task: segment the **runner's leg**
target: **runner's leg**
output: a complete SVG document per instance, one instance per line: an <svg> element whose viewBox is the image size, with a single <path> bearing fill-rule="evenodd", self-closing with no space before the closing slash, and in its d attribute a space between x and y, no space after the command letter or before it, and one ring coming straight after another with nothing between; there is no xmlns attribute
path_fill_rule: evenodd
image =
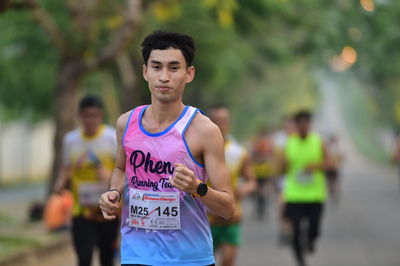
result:
<svg viewBox="0 0 400 266"><path fill-rule="evenodd" d="M257 181L258 187L257 185L256 196L256 209L257 217L260 221L261 220L264 218L265 211L265 207L266 201L264 188L265 186L265 179L258 179Z"/></svg>
<svg viewBox="0 0 400 266"><path fill-rule="evenodd" d="M302 240L302 230L301 223L303 214L302 213L302 206L299 204L288 203L286 207L287 207L287 215L290 220L290 222L292 226L292 249L298 266L303 266L305 265L303 253Z"/></svg>
<svg viewBox="0 0 400 266"><path fill-rule="evenodd" d="M96 226L98 238L99 251L100 259L101 266L111 266L115 263L113 263L115 251L115 243L117 236L117 231L119 226L119 222L116 218L116 220L96 223Z"/></svg>
<svg viewBox="0 0 400 266"><path fill-rule="evenodd" d="M231 266L235 265L236 258L238 253L238 247L233 245L228 244L224 244L221 246L222 258L222 266Z"/></svg>
<svg viewBox="0 0 400 266"><path fill-rule="evenodd" d="M74 248L78 258L78 266L89 266L91 265L93 249L95 245L96 239L96 233L94 228L91 222L83 218L79 217L75 217L73 220L72 229L73 240Z"/></svg>
<svg viewBox="0 0 400 266"><path fill-rule="evenodd" d="M222 266L231 266L235 265L236 260L238 252L239 252L239 248L241 241L241 225L239 224L234 224L230 225L225 226L225 232L221 247L222 259Z"/></svg>
<svg viewBox="0 0 400 266"><path fill-rule="evenodd" d="M315 251L315 243L320 234L321 220L323 208L323 204L321 203L312 203L314 204L310 204L310 207L308 211L309 224L308 227L308 249L311 253Z"/></svg>

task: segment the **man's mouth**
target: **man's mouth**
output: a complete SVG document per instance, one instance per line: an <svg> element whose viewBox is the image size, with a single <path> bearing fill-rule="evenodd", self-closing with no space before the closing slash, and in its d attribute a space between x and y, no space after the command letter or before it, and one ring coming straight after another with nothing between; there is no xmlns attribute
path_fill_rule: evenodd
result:
<svg viewBox="0 0 400 266"><path fill-rule="evenodd" d="M161 91L166 91L172 89L170 87L166 86L158 86L155 88Z"/></svg>

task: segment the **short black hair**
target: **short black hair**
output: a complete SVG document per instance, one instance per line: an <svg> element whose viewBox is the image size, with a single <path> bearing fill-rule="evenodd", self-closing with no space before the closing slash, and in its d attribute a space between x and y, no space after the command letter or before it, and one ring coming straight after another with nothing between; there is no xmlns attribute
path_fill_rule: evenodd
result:
<svg viewBox="0 0 400 266"><path fill-rule="evenodd" d="M296 123L297 123L304 120L310 121L312 119L312 115L310 111L306 110L302 110L298 112L294 115L294 119Z"/></svg>
<svg viewBox="0 0 400 266"><path fill-rule="evenodd" d="M193 38L187 35L172 32L160 31L156 31L144 38L142 45L142 54L145 66L147 65L148 59L150 55L152 50L165 50L171 48L180 49L186 61L187 67L191 66L194 58L195 52L195 47Z"/></svg>
<svg viewBox="0 0 400 266"><path fill-rule="evenodd" d="M80 100L78 109L81 111L86 108L95 107L99 108L99 109L103 110L103 103L100 98L97 97L93 95L87 95Z"/></svg>

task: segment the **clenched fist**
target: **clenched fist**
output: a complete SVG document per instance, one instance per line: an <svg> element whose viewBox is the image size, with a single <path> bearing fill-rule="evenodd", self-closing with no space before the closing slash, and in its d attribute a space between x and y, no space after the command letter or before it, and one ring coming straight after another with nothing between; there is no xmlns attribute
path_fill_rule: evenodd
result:
<svg viewBox="0 0 400 266"><path fill-rule="evenodd" d="M118 203L120 199L120 192L119 192L115 190L111 190L106 192L102 194L99 201L100 207L100 208L105 219L110 220L111 220L115 219L119 209L119 205Z"/></svg>
<svg viewBox="0 0 400 266"><path fill-rule="evenodd" d="M193 194L197 192L197 187L199 186L200 180L196 179L194 172L189 169L184 165L176 162L175 166L174 175L169 178L169 182L175 187L181 190L182 191Z"/></svg>

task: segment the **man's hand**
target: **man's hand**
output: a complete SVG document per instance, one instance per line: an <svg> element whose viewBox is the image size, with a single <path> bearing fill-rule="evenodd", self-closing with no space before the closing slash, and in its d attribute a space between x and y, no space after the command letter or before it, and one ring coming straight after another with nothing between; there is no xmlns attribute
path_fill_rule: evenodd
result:
<svg viewBox="0 0 400 266"><path fill-rule="evenodd" d="M57 178L53 187L53 192L58 194L62 192L65 188L68 181L71 176L71 167L69 166L63 165L60 170L58 174Z"/></svg>
<svg viewBox="0 0 400 266"><path fill-rule="evenodd" d="M112 220L116 218L116 213L118 212L119 206L118 201L121 199L119 198L121 194L117 191L107 191L101 195L99 202L100 206L100 208L105 219L110 220Z"/></svg>
<svg viewBox="0 0 400 266"><path fill-rule="evenodd" d="M197 189L200 182L200 180L196 179L194 172L188 169L185 165L176 162L175 167L174 175L169 178L169 182L175 187L185 192L193 194L197 192Z"/></svg>

